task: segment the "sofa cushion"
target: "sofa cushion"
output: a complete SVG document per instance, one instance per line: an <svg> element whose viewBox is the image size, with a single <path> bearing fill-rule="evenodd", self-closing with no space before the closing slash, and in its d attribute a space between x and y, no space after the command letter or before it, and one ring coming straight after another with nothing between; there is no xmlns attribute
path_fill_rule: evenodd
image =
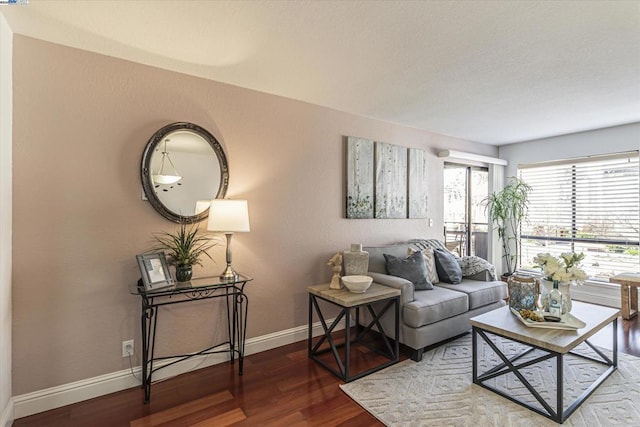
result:
<svg viewBox="0 0 640 427"><path fill-rule="evenodd" d="M426 248L419 251L423 255L427 269L429 281L433 284L439 283L439 279L436 268L434 250L431 248ZM408 249L408 256L418 251L410 247Z"/></svg>
<svg viewBox="0 0 640 427"><path fill-rule="evenodd" d="M386 262L387 273L390 275L403 278L412 282L414 285L415 290L430 290L434 288L427 276L428 274L424 258L420 252L417 252L408 257L398 257L388 254L383 254L385 258Z"/></svg>
<svg viewBox="0 0 640 427"><path fill-rule="evenodd" d="M453 284L457 284L461 282L462 278L462 271L455 256L447 251L436 249L434 252L437 273L440 281Z"/></svg>
<svg viewBox="0 0 640 427"><path fill-rule="evenodd" d="M441 287L447 289L462 292L468 295L469 301L469 310L475 309L507 298L507 287L505 283L500 281L491 281L489 282L466 279L459 284L452 285L454 284L439 283L437 287Z"/></svg>
<svg viewBox="0 0 640 427"><path fill-rule="evenodd" d="M466 293L447 289L438 285L433 290L427 291L415 291L414 296L415 300L406 304L402 307L403 321L407 326L417 328L443 320L464 313L468 311L468 297Z"/></svg>
<svg viewBox="0 0 640 427"><path fill-rule="evenodd" d="M404 258L407 256L408 244L404 243L405 244L399 244L381 247L363 247L363 250L369 252L369 264L368 271L378 273L387 274L386 261L383 254L389 254L400 258Z"/></svg>
<svg viewBox="0 0 640 427"><path fill-rule="evenodd" d="M472 256L463 256L457 260L461 268L463 277L471 277L479 273L487 272L489 276L489 280L496 281L497 277L495 273L495 267L490 263L486 260L476 256L470 255Z"/></svg>

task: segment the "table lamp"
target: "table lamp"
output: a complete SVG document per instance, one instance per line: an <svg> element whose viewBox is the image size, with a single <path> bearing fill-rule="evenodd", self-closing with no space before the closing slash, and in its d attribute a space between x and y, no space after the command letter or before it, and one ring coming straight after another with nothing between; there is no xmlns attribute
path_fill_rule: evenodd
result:
<svg viewBox="0 0 640 427"><path fill-rule="evenodd" d="M237 281L238 275L231 266L232 259L231 240L234 232L249 232L250 228L248 210L248 205L246 200L213 199L209 209L209 214L207 230L217 232L225 233L227 243L226 250L226 268L219 278L225 281Z"/></svg>

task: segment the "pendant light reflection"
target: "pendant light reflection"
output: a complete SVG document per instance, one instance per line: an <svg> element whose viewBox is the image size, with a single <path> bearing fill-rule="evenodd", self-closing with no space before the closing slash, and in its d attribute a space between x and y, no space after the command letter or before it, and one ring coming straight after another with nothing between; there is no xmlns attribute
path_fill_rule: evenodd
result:
<svg viewBox="0 0 640 427"><path fill-rule="evenodd" d="M168 185L176 183L182 179L182 176L179 175L172 161L169 156L167 149L167 144L170 140L167 138L164 142L164 148L162 152L162 156L159 169L156 174L152 174L152 178L155 185ZM167 169L171 168L174 174L169 174L165 173L165 161L168 162Z"/></svg>

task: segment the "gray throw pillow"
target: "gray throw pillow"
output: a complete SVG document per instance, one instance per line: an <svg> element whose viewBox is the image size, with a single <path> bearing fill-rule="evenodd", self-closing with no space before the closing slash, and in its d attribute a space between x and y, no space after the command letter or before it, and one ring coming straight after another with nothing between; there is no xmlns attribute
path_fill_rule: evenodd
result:
<svg viewBox="0 0 640 427"><path fill-rule="evenodd" d="M403 278L412 282L415 290L433 290L433 285L428 279L428 273L424 257L420 252L417 252L404 259L388 254L383 254L386 261L387 274Z"/></svg>
<svg viewBox="0 0 640 427"><path fill-rule="evenodd" d="M462 273L461 268L454 255L446 251L436 249L434 252L437 274L441 281L452 284L457 284L461 283L462 277Z"/></svg>

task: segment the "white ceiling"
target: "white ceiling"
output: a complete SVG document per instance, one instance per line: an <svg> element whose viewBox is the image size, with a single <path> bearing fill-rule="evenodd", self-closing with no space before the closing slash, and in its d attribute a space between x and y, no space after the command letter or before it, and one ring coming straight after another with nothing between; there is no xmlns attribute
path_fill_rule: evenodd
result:
<svg viewBox="0 0 640 427"><path fill-rule="evenodd" d="M52 1L30 0L27 6L1 6L0 10L15 33L300 100L348 112L470 140L497 145L640 121L640 1L191 1Z"/></svg>

